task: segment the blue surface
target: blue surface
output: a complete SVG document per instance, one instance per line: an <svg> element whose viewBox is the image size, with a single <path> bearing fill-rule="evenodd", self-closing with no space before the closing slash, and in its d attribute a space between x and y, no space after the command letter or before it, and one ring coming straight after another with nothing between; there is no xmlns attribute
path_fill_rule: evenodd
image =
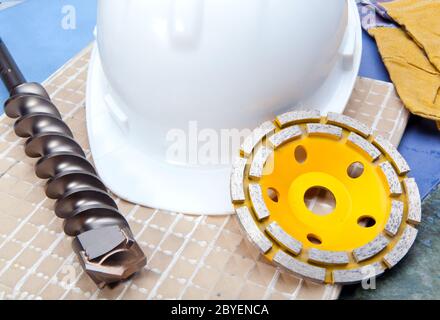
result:
<svg viewBox="0 0 440 320"><path fill-rule="evenodd" d="M9 47L26 77L30 81L43 81L90 42L93 38L93 30L96 20L96 0L28 0L21 4L0 12L0 35ZM422 196L425 197L440 181L440 134L435 127L434 122L412 117L400 147L400 151L407 159L412 169L412 174L417 180ZM360 75L362 76L386 81L390 81L388 74L379 56L375 42L364 31L363 38L363 54ZM63 17L62 8L66 5L72 5L76 8L77 26L76 30L65 30L60 26ZM7 96L5 89L0 85L0 100L4 101Z"/></svg>
<svg viewBox="0 0 440 320"><path fill-rule="evenodd" d="M361 64L360 68L359 75L370 78L384 81L391 82L389 75L382 61L376 45L375 40L371 37L363 30L362 38L363 44L363 48Z"/></svg>
<svg viewBox="0 0 440 320"><path fill-rule="evenodd" d="M28 0L13 7L0 11L0 35L10 50L28 81L42 82L89 43L93 40L93 30L96 23L96 0ZM62 20L65 15L62 10L65 5L70 5L74 7L76 12L76 30L66 30L62 28ZM4 101L7 96L6 90L0 84L0 100Z"/></svg>
<svg viewBox="0 0 440 320"><path fill-rule="evenodd" d="M436 127L435 122L418 117L412 116L409 123L399 149L402 154L406 159L412 169L412 175L416 178L422 197L425 198L440 182L440 132Z"/></svg>

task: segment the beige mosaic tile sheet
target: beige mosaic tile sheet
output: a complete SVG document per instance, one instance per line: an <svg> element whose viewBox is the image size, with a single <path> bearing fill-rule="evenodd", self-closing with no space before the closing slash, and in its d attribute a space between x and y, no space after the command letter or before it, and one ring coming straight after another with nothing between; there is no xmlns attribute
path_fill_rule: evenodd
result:
<svg viewBox="0 0 440 320"><path fill-rule="evenodd" d="M141 207L116 198L121 210L128 220L138 240L149 259L147 268L132 279L112 289L98 290L92 281L85 275L71 250L70 240L62 232L62 221L52 213L53 201L45 197L43 189L44 182L35 177L33 169L34 160L27 158L23 151L23 140L18 139L12 130L13 121L3 116L0 121L0 299L197 299L336 299L341 287L315 284L297 278L278 269L265 261L245 239L241 234L234 216L209 217L205 216L191 216ZM391 84L360 78L345 113L370 125L397 144L401 137L408 117ZM78 141L90 156L85 124L84 96L87 66L91 48L87 48L44 83Z"/></svg>

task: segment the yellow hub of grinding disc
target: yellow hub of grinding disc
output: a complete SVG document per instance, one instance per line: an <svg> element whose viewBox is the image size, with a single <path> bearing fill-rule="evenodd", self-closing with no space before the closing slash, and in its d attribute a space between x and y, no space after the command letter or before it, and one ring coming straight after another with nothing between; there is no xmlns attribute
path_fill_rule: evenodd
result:
<svg viewBox="0 0 440 320"><path fill-rule="evenodd" d="M231 178L231 197L240 223L251 242L270 260L299 276L319 282L346 284L358 282L379 275L399 262L407 254L418 232L414 226L420 222L421 216L420 198L416 182L407 176L409 169L407 163L391 143L380 137L373 137L369 128L349 117L332 113L323 118L318 111L296 111L281 115L273 122L265 122L247 138L242 146L241 155L235 162Z"/></svg>

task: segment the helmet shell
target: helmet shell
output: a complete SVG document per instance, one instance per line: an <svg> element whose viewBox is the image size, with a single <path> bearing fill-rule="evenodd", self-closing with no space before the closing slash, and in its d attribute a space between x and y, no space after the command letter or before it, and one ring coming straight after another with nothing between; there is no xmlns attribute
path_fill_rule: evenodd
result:
<svg viewBox="0 0 440 320"><path fill-rule="evenodd" d="M110 183L110 189L120 189L117 184L125 187L120 196L145 205L192 213L221 213L232 209L229 203L228 180L230 164L221 161L191 162L191 156L170 158L170 132L184 132L188 146L197 142L190 140L191 124L199 130L208 129L212 130L253 128L258 124L289 108L309 106L322 111L343 111L353 86L359 65L358 15L353 12L354 1L333 0L330 7L319 0L240 0L99 0L98 7L97 42L89 74L88 99L88 122L92 151L100 175ZM151 193L140 179L147 180L145 164L163 170L162 178L157 177L172 200L178 190L168 185L186 186L188 177L192 177L200 187L179 189L187 200L170 206ZM220 179L201 187L205 178L198 179L199 174L206 175L212 174ZM203 205L191 205L201 197L212 199ZM113 168L126 168L124 180ZM126 154L126 160L122 160L113 154L123 150ZM140 164L133 163L135 157L145 158ZM142 192L126 185L144 188ZM223 185L218 189L212 185L216 183ZM167 175L175 169L174 176Z"/></svg>

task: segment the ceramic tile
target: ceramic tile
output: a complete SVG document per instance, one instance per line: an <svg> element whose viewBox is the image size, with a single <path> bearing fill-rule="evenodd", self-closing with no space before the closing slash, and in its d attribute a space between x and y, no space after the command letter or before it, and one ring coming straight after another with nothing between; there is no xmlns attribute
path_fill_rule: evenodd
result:
<svg viewBox="0 0 440 320"><path fill-rule="evenodd" d="M50 300L57 300L61 298L65 292L65 289L60 286L57 284L50 283L41 293L40 295L43 299Z"/></svg>
<svg viewBox="0 0 440 320"><path fill-rule="evenodd" d="M183 289L184 289L184 285L180 282L178 280L174 279L167 278L160 284L157 290L156 297L156 298L161 299L170 299L180 295Z"/></svg>
<svg viewBox="0 0 440 320"><path fill-rule="evenodd" d="M4 259L6 261L10 261L19 254L23 247L21 244L13 241L8 241L1 246L0 247L0 259Z"/></svg>
<svg viewBox="0 0 440 320"><path fill-rule="evenodd" d="M192 276L196 269L197 265L188 261L188 260L179 259L174 265L170 272L170 275L174 277L174 278L181 279L186 281Z"/></svg>
<svg viewBox="0 0 440 320"><path fill-rule="evenodd" d="M183 238L172 234L169 234L160 245L161 250L167 253L168 254L172 255L176 254L183 244L184 240Z"/></svg>
<svg viewBox="0 0 440 320"><path fill-rule="evenodd" d="M189 300L202 300L207 299L209 295L208 291L207 291L203 289L191 286L192 287L187 288L184 293L182 297L182 299Z"/></svg>
<svg viewBox="0 0 440 320"><path fill-rule="evenodd" d="M171 263L173 256L169 255L166 254L158 250L148 262L147 267L155 271L163 272L169 265Z"/></svg>
<svg viewBox="0 0 440 320"><path fill-rule="evenodd" d="M275 285L275 289L281 292L290 294L294 292L298 287L301 283L301 280L287 273L283 272L281 272Z"/></svg>
<svg viewBox="0 0 440 320"><path fill-rule="evenodd" d="M298 293L297 298L301 300L321 300L323 297L325 293L326 287L309 281L304 281L303 285L300 289Z"/></svg>
<svg viewBox="0 0 440 320"><path fill-rule="evenodd" d="M14 288L17 283L24 276L26 272L26 269L23 269L14 265L13 265L0 275L0 283L1 283L8 287L13 288Z"/></svg>
<svg viewBox="0 0 440 320"><path fill-rule="evenodd" d="M232 300L237 298L243 286L243 282L242 278L225 274L221 276L221 277L214 288L210 297L212 299Z"/></svg>
<svg viewBox="0 0 440 320"><path fill-rule="evenodd" d="M242 287L242 288L240 293L238 297L238 299L243 300L261 300L265 297L266 288L252 284L247 284Z"/></svg>
<svg viewBox="0 0 440 320"><path fill-rule="evenodd" d="M198 270L192 281L194 284L200 287L210 291L214 286L220 277L220 275L218 271L212 268L206 267L202 267L202 268Z"/></svg>

